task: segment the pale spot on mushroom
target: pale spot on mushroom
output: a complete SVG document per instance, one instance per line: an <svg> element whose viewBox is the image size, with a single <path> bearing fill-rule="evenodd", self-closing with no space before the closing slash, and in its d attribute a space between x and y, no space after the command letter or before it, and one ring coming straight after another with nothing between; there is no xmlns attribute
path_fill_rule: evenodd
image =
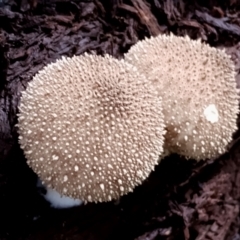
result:
<svg viewBox="0 0 240 240"><path fill-rule="evenodd" d="M74 170L77 171L79 170L79 168L76 164L76 166L74 166Z"/></svg>
<svg viewBox="0 0 240 240"><path fill-rule="evenodd" d="M196 144L193 144L193 151L196 151Z"/></svg>
<svg viewBox="0 0 240 240"><path fill-rule="evenodd" d="M67 182L68 178L66 175L65 175L63 179L64 182Z"/></svg>
<svg viewBox="0 0 240 240"><path fill-rule="evenodd" d="M204 109L204 115L207 120L208 121L212 123L214 123L218 122L219 118L218 110L217 109L215 105L216 104L210 104L209 106Z"/></svg>
<svg viewBox="0 0 240 240"><path fill-rule="evenodd" d="M100 184L100 188L104 191L104 184Z"/></svg>
<svg viewBox="0 0 240 240"><path fill-rule="evenodd" d="M137 176L142 177L143 173L141 170L138 170L137 172Z"/></svg>
<svg viewBox="0 0 240 240"><path fill-rule="evenodd" d="M58 160L60 158L56 155L53 155L52 158L54 161Z"/></svg>
<svg viewBox="0 0 240 240"><path fill-rule="evenodd" d="M112 169L113 169L113 166L110 164L108 164L108 167Z"/></svg>

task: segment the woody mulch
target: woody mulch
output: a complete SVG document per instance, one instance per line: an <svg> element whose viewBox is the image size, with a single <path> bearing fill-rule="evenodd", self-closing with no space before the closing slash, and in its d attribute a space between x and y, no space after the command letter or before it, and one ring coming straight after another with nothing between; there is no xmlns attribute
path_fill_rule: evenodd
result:
<svg viewBox="0 0 240 240"><path fill-rule="evenodd" d="M198 240L240 240L239 229L240 169L240 149L239 130L235 135L228 152L218 159L198 163L192 160L188 161L176 155L171 156L163 160L142 186L136 188L134 192L121 198L119 202L114 202L99 204L89 204L71 209L59 210L51 209L41 196L40 191L36 186L37 177L28 167L18 144L15 125L17 121L17 109L21 92L34 74L44 66L62 56L80 55L85 52L108 53L119 58L139 39L153 35L172 32L177 35L188 35L194 39L199 38L213 46L226 49L235 62L238 74L236 80L240 86L240 3L236 0L194 0L147 0L114 0L102 1L96 0L88 1L66 0L33 0L27 1L1 0L0 5L0 239L25 239L29 240L56 239L90 239L124 239L151 240L155 239Z"/></svg>

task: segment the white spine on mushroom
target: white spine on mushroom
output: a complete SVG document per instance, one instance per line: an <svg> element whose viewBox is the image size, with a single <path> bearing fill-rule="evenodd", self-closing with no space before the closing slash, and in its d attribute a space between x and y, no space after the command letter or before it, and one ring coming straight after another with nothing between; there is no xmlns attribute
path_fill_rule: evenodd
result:
<svg viewBox="0 0 240 240"><path fill-rule="evenodd" d="M214 123L218 122L219 116L218 111L215 105L214 104L210 104L209 106L204 109L204 114L206 118L209 122Z"/></svg>

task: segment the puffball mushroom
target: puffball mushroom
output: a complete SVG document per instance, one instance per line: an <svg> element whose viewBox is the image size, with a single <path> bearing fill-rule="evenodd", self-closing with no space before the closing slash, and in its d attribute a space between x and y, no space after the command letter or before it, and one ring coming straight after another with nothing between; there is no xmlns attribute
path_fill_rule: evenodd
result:
<svg viewBox="0 0 240 240"><path fill-rule="evenodd" d="M93 55L85 54L68 58L64 57L60 60L48 65L36 75L22 94L19 110L19 138L20 146L24 151L28 164L48 188L54 189L62 195L88 202L110 201L130 192L136 186L145 180L158 162L159 155L163 150L165 127L163 119L161 99L157 95L146 80L145 76L141 75L135 67L122 60L118 60L108 55L104 57Z"/></svg>
<svg viewBox="0 0 240 240"><path fill-rule="evenodd" d="M236 85L234 65L229 56L223 50L219 50L201 42L200 40L195 41L187 37L179 37L172 35L160 35L136 43L125 55L125 60L137 67L140 73L145 74L151 83L156 89L163 100L163 110L167 132L165 138L165 152L172 153L177 153L188 158L193 158L197 160L216 157L224 152L234 133L237 128L236 123L238 110L238 92Z"/></svg>

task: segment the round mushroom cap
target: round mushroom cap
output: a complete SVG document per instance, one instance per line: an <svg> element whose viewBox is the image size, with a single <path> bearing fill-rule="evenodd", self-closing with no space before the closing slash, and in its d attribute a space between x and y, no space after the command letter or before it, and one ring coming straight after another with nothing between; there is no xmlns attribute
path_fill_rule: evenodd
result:
<svg viewBox="0 0 240 240"><path fill-rule="evenodd" d="M226 151L226 147L231 140L233 134L237 128L236 123L238 111L238 92L236 85L234 65L229 56L223 50L219 50L201 42L192 40L188 37L179 37L172 35L161 35L141 41L134 45L125 56L125 60L138 68L140 73L145 74L162 98L163 110L167 132L165 138L165 151L171 153L177 153L188 158L193 158L197 160L216 157Z"/></svg>
<svg viewBox="0 0 240 240"><path fill-rule="evenodd" d="M110 201L130 192L136 186L145 180L158 162L159 155L163 152L163 145L165 130L163 119L161 99L155 94L145 77L138 72L136 68L122 60L118 60L108 55L104 57L93 55L85 54L68 58L64 57L54 63L48 65L36 75L22 94L19 110L18 126L20 146L24 151L28 164L48 188L52 188L61 194L76 199L80 199L86 202Z"/></svg>

